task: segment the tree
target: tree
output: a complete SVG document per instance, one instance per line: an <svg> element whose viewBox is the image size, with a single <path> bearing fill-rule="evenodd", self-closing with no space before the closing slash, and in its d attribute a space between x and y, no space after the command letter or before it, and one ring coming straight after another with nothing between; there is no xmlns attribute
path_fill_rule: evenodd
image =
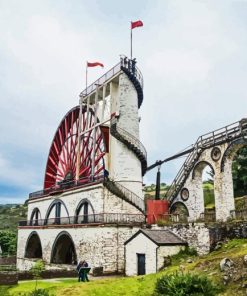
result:
<svg viewBox="0 0 247 296"><path fill-rule="evenodd" d="M38 279L42 278L41 277L41 273L45 270L45 266L42 260L38 260L34 265L35 266L32 266L31 270L30 270L35 280L36 280L35 284L34 295L37 288L37 283Z"/></svg>
<svg viewBox="0 0 247 296"><path fill-rule="evenodd" d="M10 231L2 230L4 231L0 231L0 245L2 250L2 254L5 255L12 255L16 254L17 237L15 233Z"/></svg>
<svg viewBox="0 0 247 296"><path fill-rule="evenodd" d="M246 195L247 193L247 148L246 146L242 148L237 152L233 161L232 168L233 181L234 191L234 197Z"/></svg>

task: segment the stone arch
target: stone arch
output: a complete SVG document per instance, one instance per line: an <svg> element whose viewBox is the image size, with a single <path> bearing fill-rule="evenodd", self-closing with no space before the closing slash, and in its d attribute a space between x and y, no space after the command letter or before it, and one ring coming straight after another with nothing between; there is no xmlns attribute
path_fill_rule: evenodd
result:
<svg viewBox="0 0 247 296"><path fill-rule="evenodd" d="M213 175L215 179L215 172L214 165L208 161L203 160L198 162L197 162L192 172L193 188L193 194L195 198L196 208L197 206L199 211L198 214L199 214L198 218L201 217L206 221L215 221L216 218L215 213L216 202L215 191L215 184L214 180L212 185L208 184L206 189L203 185L203 172L205 171L206 167L210 168L213 174Z"/></svg>
<svg viewBox="0 0 247 296"><path fill-rule="evenodd" d="M170 214L176 213L175 212L178 207L182 207L184 210L185 215L188 217L189 217L189 212L187 206L185 205L186 204L180 201L173 203L170 208L169 210Z"/></svg>
<svg viewBox="0 0 247 296"><path fill-rule="evenodd" d="M204 161L197 162L194 167L192 173L192 179L194 180L197 173L200 172L198 173L202 174L202 172L206 166L209 166L211 169L214 175L215 175L215 171L214 168L210 162L203 160ZM199 168L199 172L198 170Z"/></svg>
<svg viewBox="0 0 247 296"><path fill-rule="evenodd" d="M36 231L32 231L34 232L31 232L27 240L25 249L25 253L24 257L27 258L38 258L42 259L42 247L40 238Z"/></svg>
<svg viewBox="0 0 247 296"><path fill-rule="evenodd" d="M234 157L238 150L242 148L243 146L247 146L247 138L240 138L230 143L224 153L222 157L221 164L221 172L225 172L224 171L226 160L230 158L232 161Z"/></svg>
<svg viewBox="0 0 247 296"><path fill-rule="evenodd" d="M39 208L35 207L32 212L30 218L30 225L37 225L39 224L38 221L41 220L41 214Z"/></svg>
<svg viewBox="0 0 247 296"><path fill-rule="evenodd" d="M76 264L77 262L77 256L75 246L72 238L70 234L66 231L61 231L57 236L53 244L51 254L51 263L60 264Z"/></svg>
<svg viewBox="0 0 247 296"><path fill-rule="evenodd" d="M47 211L45 219L45 224L59 224L61 223L61 219L63 219L63 224L68 224L70 223L70 219L68 210L65 204L62 200L58 199L55 199L50 205ZM61 215L61 211L62 207L63 207L66 213L67 217L62 217ZM55 214L54 218L49 219L49 217L53 209L55 209Z"/></svg>
<svg viewBox="0 0 247 296"><path fill-rule="evenodd" d="M75 223L83 223L94 222L95 220L95 212L91 202L86 198L85 198L81 200L77 206L75 213ZM83 208L83 213L81 213L81 211ZM92 212L92 214L89 213ZM90 210L91 208L91 212Z"/></svg>

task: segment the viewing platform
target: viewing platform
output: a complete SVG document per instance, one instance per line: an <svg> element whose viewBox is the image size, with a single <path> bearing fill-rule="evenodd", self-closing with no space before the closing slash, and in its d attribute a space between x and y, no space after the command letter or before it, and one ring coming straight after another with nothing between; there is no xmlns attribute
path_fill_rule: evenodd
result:
<svg viewBox="0 0 247 296"><path fill-rule="evenodd" d="M66 217L60 217L44 219L32 220L25 220L19 222L19 228L37 228L42 227L40 228L59 227L76 227L86 225L91 226L100 224L135 225L141 225L145 223L145 216L141 214L133 214L111 213L97 213L99 214L94 214L78 216Z"/></svg>

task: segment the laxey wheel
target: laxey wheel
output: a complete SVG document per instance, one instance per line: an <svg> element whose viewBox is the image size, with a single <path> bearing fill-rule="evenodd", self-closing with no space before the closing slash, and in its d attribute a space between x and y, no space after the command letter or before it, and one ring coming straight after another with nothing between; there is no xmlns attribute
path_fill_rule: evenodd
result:
<svg viewBox="0 0 247 296"><path fill-rule="evenodd" d="M67 183L75 181L76 175L76 171L78 144L79 114L79 105L69 111L62 120L56 132L51 145L48 157L46 168L44 184L44 189L51 188L63 183ZM105 141L109 136L109 129L98 127L95 128L96 131L95 136L95 153L93 153L93 144L94 134L93 129L81 136L80 149L80 160L79 183L87 183L92 177L96 178L104 174L104 156L107 151L106 150L107 143ZM82 109L81 128L82 132L86 130L87 111L84 105ZM88 130L95 124L95 116L93 111L89 108L88 117ZM95 162L94 176L92 176L92 165L93 161L92 157L94 157Z"/></svg>

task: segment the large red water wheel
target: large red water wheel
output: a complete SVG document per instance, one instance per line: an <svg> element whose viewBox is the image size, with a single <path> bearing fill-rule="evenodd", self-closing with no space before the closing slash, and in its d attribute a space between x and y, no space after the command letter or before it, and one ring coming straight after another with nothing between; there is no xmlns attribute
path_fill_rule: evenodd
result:
<svg viewBox="0 0 247 296"><path fill-rule="evenodd" d="M45 175L44 185L44 189L46 189L57 186L63 183L73 183L76 178L76 171L78 144L79 114L79 105L69 111L62 120L56 132L51 145L48 157ZM80 161L79 182L87 182L93 178L96 178L103 174L104 166L105 144L104 135L100 127L96 127L95 132L95 153L93 153L93 148L94 132L92 130L81 136L80 151ZM82 110L81 127L82 132L86 130L87 114L86 109L84 106ZM91 109L88 114L88 128L92 127L95 122L94 113ZM94 159L95 169L92 177L92 170L93 157Z"/></svg>

